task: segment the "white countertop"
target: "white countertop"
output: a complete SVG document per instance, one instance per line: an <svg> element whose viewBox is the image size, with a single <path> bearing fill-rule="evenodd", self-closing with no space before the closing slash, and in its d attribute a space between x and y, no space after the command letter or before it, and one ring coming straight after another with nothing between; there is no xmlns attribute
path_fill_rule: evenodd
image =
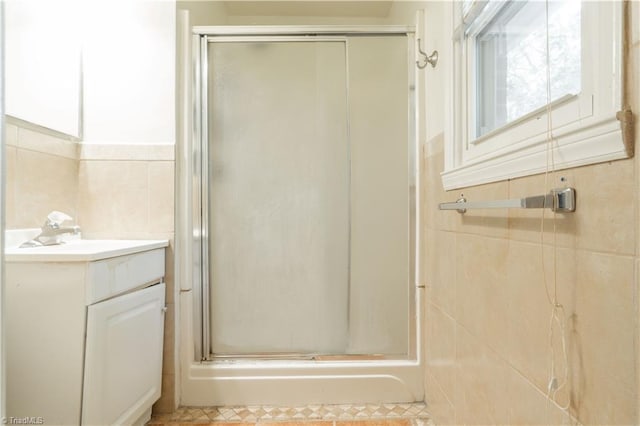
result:
<svg viewBox="0 0 640 426"><path fill-rule="evenodd" d="M73 240L64 244L27 248L5 248L5 261L10 262L84 262L93 261L145 251L168 246L168 240Z"/></svg>

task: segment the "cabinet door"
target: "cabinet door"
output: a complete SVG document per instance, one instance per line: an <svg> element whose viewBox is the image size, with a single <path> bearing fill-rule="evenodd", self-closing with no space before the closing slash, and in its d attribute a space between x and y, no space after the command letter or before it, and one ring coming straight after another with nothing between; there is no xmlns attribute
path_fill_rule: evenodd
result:
<svg viewBox="0 0 640 426"><path fill-rule="evenodd" d="M163 283L114 298L88 307L86 352L83 393L82 425L117 425L131 424L160 397L161 387L165 287Z"/></svg>

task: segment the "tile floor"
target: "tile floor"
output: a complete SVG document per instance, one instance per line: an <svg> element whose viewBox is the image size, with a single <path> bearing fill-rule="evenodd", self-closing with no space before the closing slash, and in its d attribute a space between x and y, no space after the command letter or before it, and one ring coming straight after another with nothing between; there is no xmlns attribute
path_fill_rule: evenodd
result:
<svg viewBox="0 0 640 426"><path fill-rule="evenodd" d="M294 426L300 424L307 426L433 426L424 403L414 403L412 404L359 404L337 405L313 405L297 407L249 406L204 408L200 407L181 407L173 414L153 416L147 426L169 425L173 426L194 424L218 426L228 425L237 426L254 426L270 423L279 426Z"/></svg>

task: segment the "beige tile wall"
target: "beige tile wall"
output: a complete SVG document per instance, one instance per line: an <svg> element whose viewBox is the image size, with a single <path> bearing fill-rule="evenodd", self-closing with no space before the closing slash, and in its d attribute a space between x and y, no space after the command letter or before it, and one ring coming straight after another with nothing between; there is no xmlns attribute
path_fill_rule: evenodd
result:
<svg viewBox="0 0 640 426"><path fill-rule="evenodd" d="M425 170L426 246L424 263L426 267L426 400L437 424L566 424L570 420L560 406L570 403L570 411L582 424L638 424L640 369L638 350L640 247L640 158L635 158L563 171L551 176L546 187L544 176L534 176L448 192L443 191L439 175L443 167L443 134L427 142L424 151ZM542 211L506 210L484 211L472 210L462 216L452 211L437 211L437 203L457 199L461 192L470 200L513 198L546 192L548 187L561 186L560 176L577 189L578 209L574 214L558 215L554 220L548 212L544 219L544 234L541 238ZM569 383L552 402L546 397L550 366L549 327L551 310L546 291L552 292L556 281L558 300L564 306L569 364ZM640 80L639 2L633 2L634 40L631 52L630 89L635 120L636 145L639 139ZM561 344L555 333L556 363L562 366Z"/></svg>
<svg viewBox="0 0 640 426"><path fill-rule="evenodd" d="M552 292L556 281L559 301L564 306L571 366L571 395L573 412L584 424L633 424L637 419L636 339L637 335L637 266L639 261L636 242L639 185L634 171L638 169L637 160L631 159L573 170L562 174L573 175L570 183L578 192L578 212L557 219L556 249L553 245L553 218L545 219L545 245L540 244L540 212L501 211L488 216L479 210L467 212L464 216L448 211L437 211L437 202L456 199L459 192L442 193L439 180L426 183L427 209L435 212L437 219L427 224L427 318L426 322L427 402L434 396L432 411L442 407L442 413L434 413L437 424L538 423L536 413L550 411L550 415L559 415L557 406L546 403L544 395L548 380L549 356L548 335L551 310L545 286ZM465 190L465 196L473 200L516 197L545 192L538 176ZM442 169L442 153L427 158L427 169ZM610 191L610 182L625 179L626 192ZM562 392L560 400L563 405L568 395ZM531 186L528 193L519 190ZM517 394L519 400L508 403ZM441 144L441 138L431 143Z"/></svg>
<svg viewBox="0 0 640 426"><path fill-rule="evenodd" d="M78 176L78 144L60 137L56 137L33 130L8 121L6 127L6 229L27 228L37 228L43 224L48 213L54 210L62 211L75 218L77 217Z"/></svg>

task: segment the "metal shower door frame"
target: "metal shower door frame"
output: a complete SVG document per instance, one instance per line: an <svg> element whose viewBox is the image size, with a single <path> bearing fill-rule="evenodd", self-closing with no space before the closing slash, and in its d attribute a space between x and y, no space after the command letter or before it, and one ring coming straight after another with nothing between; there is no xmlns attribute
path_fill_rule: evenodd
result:
<svg viewBox="0 0 640 426"><path fill-rule="evenodd" d="M416 288L420 286L417 280L417 259L419 248L419 239L417 233L417 213L419 196L417 175L417 134L418 128L416 78L414 66L415 46L415 28L407 26L361 26L355 27L333 26L271 26L247 27L241 26L201 27L195 26L193 30L192 42L193 50L193 142L193 193L192 197L193 245L193 296L194 354L197 361L211 361L209 270L209 208L208 199L209 183L208 144L209 140L208 117L208 76L209 72L208 43L267 42L309 42L328 41L345 43L345 52L348 59L348 36L364 36L407 35L409 94L408 98L409 188L409 284L409 310L407 328L409 335L408 355L410 359L418 359L418 302L416 298Z"/></svg>

